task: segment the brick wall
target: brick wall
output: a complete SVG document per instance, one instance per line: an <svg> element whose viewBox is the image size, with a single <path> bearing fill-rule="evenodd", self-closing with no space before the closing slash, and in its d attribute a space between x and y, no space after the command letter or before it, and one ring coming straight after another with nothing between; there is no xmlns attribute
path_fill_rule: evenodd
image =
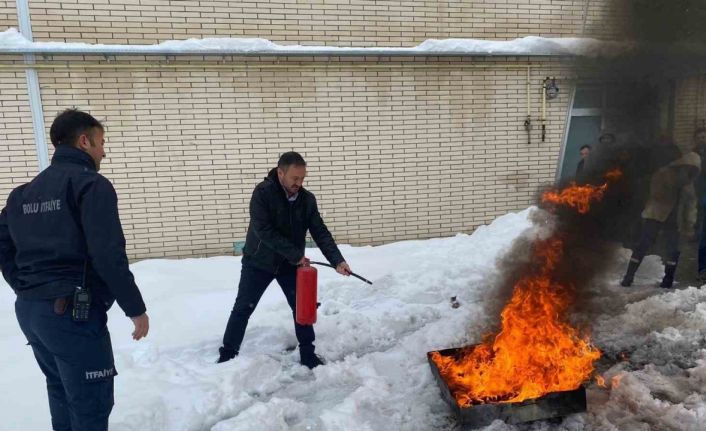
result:
<svg viewBox="0 0 706 431"><path fill-rule="evenodd" d="M4 31L9 27L18 27L17 13L16 6L14 0L0 0L0 31Z"/></svg>
<svg viewBox="0 0 706 431"><path fill-rule="evenodd" d="M331 59L325 62L308 59L246 59L224 63L209 59L180 59L165 65L163 58L133 61L54 57L39 71L47 129L57 111L73 105L87 110L106 122L108 156L102 170L116 185L131 258L197 256L231 252L232 242L244 238L248 222L247 206L253 186L264 177L281 152L293 149L303 152L309 163L308 187L317 194L324 217L339 243L376 244L396 240L444 236L467 232L501 214L530 205L537 187L554 179L571 84L569 68L554 60L532 60L531 97L534 128L530 145L522 125L526 116L526 58L466 59ZM428 38L459 37L505 39L529 35L570 36L581 34L584 0L426 2L418 1L257 2L81 0L70 2L30 1L35 39L113 43L154 43L165 39L212 36L258 36L282 43L388 46L414 45ZM22 132L23 158L11 157L9 169L23 171L0 179L4 191L37 171L22 69L0 66L3 87L0 130ZM539 141L540 87L544 76L556 76L562 91L559 99L548 103L548 133L546 142ZM606 5L591 0L588 10L587 33L597 34ZM13 20L14 2L5 2L9 20Z"/></svg>
<svg viewBox="0 0 706 431"><path fill-rule="evenodd" d="M13 188L31 179L38 171L38 164L33 134L32 118L27 95L25 73L21 71L9 71L0 69L0 201L3 207L7 196Z"/></svg>
<svg viewBox="0 0 706 431"><path fill-rule="evenodd" d="M683 147L688 147L693 141L693 133L696 127L706 127L706 95L705 91L706 83L706 76L695 76L679 81L676 87L675 128L675 141Z"/></svg>
<svg viewBox="0 0 706 431"><path fill-rule="evenodd" d="M32 0L30 4L35 38L39 40L69 41L73 42L149 44L165 40L195 37L263 37L280 43L323 44L370 46L382 44L415 45L429 38L460 38L509 39L531 35L556 37L581 35L586 0L478 0L438 1L414 0L401 1L371 0L280 0L237 2L206 0L197 1L131 0L94 0L48 1ZM591 0L588 9L587 29L591 35L602 36L613 34L604 24L612 22L604 16L610 11L607 0Z"/></svg>
<svg viewBox="0 0 706 431"><path fill-rule="evenodd" d="M410 61L380 63L353 61L274 64L265 60L253 62L246 70L236 66L221 67L197 62L194 66L152 71L147 63L134 64L127 69L75 67L39 70L47 128L58 111L67 106L78 106L105 120L108 158L102 172L114 182L120 197L121 213L132 257L209 255L230 252L233 241L244 238L247 226L247 206L253 186L265 176L281 152L292 149L302 152L310 164L307 186L317 194L326 221L340 243L377 244L395 240L444 236L471 230L505 212L528 206L537 187L553 179L565 118L567 95L549 103L548 141L540 143L537 122L530 145L522 126L526 113L526 59L509 58L496 60ZM557 75L561 83L567 73L558 63L546 62L532 66L532 116L539 118L539 90L543 76ZM30 116L19 121L31 130Z"/></svg>

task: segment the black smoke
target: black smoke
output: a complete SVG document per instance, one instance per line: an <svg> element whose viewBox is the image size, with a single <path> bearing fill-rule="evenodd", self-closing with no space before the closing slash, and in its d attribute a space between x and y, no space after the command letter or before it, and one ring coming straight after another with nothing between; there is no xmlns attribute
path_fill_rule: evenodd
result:
<svg viewBox="0 0 706 431"><path fill-rule="evenodd" d="M587 168L579 178L571 178L538 191L535 205L548 211L535 213L533 221L537 227L545 226L564 241L564 258L555 274L555 281L573 288L574 310L586 317L601 310L591 310L592 283L599 281L618 262L617 253L621 248L633 248L640 234L641 214L648 196L650 179L653 173L691 149L692 142L675 141L673 112L680 102L674 95L677 84L701 75L706 65L706 0L615 0L613 9L625 12L619 27L607 33L620 34L623 41L631 43L635 48L616 57L580 58L574 61L574 73L580 81L588 82L605 89L609 105L604 115L608 117L608 130L613 138L611 142L594 146ZM516 240L512 249L498 261L498 279L493 283L502 287L494 291L493 312L499 312L511 294L513 286L523 276L535 270L536 263L531 257L536 237L523 237ZM607 182L606 173L618 169L621 173L620 179L611 182L602 201L595 203L587 214L579 214L573 209L544 204L540 198L545 190L568 187L573 183L599 186Z"/></svg>

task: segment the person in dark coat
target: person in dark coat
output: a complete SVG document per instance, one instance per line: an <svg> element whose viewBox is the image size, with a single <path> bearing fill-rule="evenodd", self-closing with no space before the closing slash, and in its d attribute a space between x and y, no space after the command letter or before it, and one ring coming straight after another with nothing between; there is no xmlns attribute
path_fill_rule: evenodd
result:
<svg viewBox="0 0 706 431"><path fill-rule="evenodd" d="M277 167L271 170L265 180L256 186L250 200L250 220L243 252L241 276L236 299L223 338L223 345L219 349L218 364L229 360L238 355L249 319L265 290L273 280L277 280L294 315L296 315L296 266L308 264L308 260L305 256L305 238L308 230L325 257L335 268L338 273L347 276L351 274L351 269L342 256L332 236L319 213L315 195L302 187L306 172L306 163L300 154L288 151L280 157ZM311 369L323 362L314 352L315 333L312 325L301 325L295 322L295 331L299 345L301 363Z"/></svg>
<svg viewBox="0 0 706 431"><path fill-rule="evenodd" d="M591 150L591 145L583 145L580 149L580 153L581 159L577 165L575 177L577 180L581 180L585 169L585 164L590 154Z"/></svg>
<svg viewBox="0 0 706 431"><path fill-rule="evenodd" d="M694 152L689 152L671 163L657 170L651 178L649 194L647 203L642 213L643 223L640 239L632 254L626 273L621 282L621 286L630 286L634 280L634 276L650 246L654 243L659 232L663 230L667 249L665 267L665 274L660 286L666 288L672 288L680 254L680 235L687 237L693 237L696 218L696 199L693 182L700 172L701 164L699 156Z"/></svg>
<svg viewBox="0 0 706 431"><path fill-rule="evenodd" d="M100 431L108 429L108 418L113 406L113 379L116 374L110 336L107 327L107 311L115 300L134 324L133 338L137 341L148 334L149 322L145 305L128 265L125 248L125 241L119 218L116 193L111 183L98 173L104 153L104 127L89 114L70 108L57 116L50 129L51 142L56 148L50 166L28 183L18 187L11 192L0 215L0 268L5 279L17 295L15 306L18 322L46 379L52 425L55 431Z"/></svg>

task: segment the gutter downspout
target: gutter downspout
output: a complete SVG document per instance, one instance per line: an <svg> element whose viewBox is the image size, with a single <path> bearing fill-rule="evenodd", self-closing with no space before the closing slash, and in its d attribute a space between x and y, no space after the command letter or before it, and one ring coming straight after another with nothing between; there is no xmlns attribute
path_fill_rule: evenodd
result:
<svg viewBox="0 0 706 431"><path fill-rule="evenodd" d="M566 112L565 124L557 167L555 174L555 183L558 184L561 179L561 175L563 170L566 153L571 123L572 113L576 91L578 84L578 78L577 81L574 85L571 91ZM590 3L591 0L585 0L585 2L582 19L581 37L585 37L587 19Z"/></svg>
<svg viewBox="0 0 706 431"><path fill-rule="evenodd" d="M25 62L28 66L25 71L26 75L28 94L32 116L34 138L36 147L39 171L41 172L49 166L49 160L47 143L45 137L45 130L43 110L38 75L36 70L32 66L35 62L34 54L24 54ZM20 31L24 37L31 41L33 40L31 23L28 0L17 0L16 3Z"/></svg>

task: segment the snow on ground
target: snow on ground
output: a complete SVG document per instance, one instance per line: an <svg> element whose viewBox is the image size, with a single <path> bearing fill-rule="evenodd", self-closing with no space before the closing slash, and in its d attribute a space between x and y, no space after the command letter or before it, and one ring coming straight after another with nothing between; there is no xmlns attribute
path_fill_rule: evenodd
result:
<svg viewBox="0 0 706 431"><path fill-rule="evenodd" d="M251 319L240 357L216 366L217 349L235 296L241 261L236 257L142 261L132 266L147 303L152 327L148 339L136 343L130 339L131 324L115 306L109 314L118 372L116 383L116 403L111 420L112 431L356 430L453 430L454 421L433 380L426 359L426 351L474 343L498 318L486 313L495 259L508 249L513 239L529 228L528 211L506 215L468 235L422 241L407 241L376 247L341 247L353 270L375 282L371 287L353 278L343 278L327 268L320 268L319 290L321 305L317 327L317 351L330 362L312 371L299 365L290 312L276 283L269 288ZM591 385L588 390L589 412L572 416L559 423L540 422L518 428L497 421L485 430L704 430L706 422L706 292L690 286L667 292L654 287L662 274L659 258L649 257L638 274L636 286L628 290L616 284L627 258L627 250L610 275L594 285L594 338L607 355L598 366L608 380L617 375L621 382L610 390ZM0 386L0 410L4 429L33 431L49 429L49 416L43 379L14 319L14 295L5 284L0 287ZM630 361L609 360L624 351L630 352ZM462 306L453 309L450 298L455 295ZM321 259L317 250L308 250L308 257Z"/></svg>
<svg viewBox="0 0 706 431"><path fill-rule="evenodd" d="M429 39L414 47L356 47L280 45L263 38L193 38L185 40L171 40L151 45L129 45L50 42L31 42L13 27L0 32L0 52L20 49L39 50L54 50L58 52L73 52L77 50L99 53L108 50L146 54L159 52L180 53L205 53L225 50L233 54L245 54L254 52L273 53L288 51L303 53L317 52L322 54L339 55L355 51L356 55L365 54L375 55L391 49L403 54L413 55L426 53L439 54L512 55L574 55L594 57L619 55L633 48L635 44L612 41L605 41L589 38L548 38L531 36L505 41L473 39Z"/></svg>

